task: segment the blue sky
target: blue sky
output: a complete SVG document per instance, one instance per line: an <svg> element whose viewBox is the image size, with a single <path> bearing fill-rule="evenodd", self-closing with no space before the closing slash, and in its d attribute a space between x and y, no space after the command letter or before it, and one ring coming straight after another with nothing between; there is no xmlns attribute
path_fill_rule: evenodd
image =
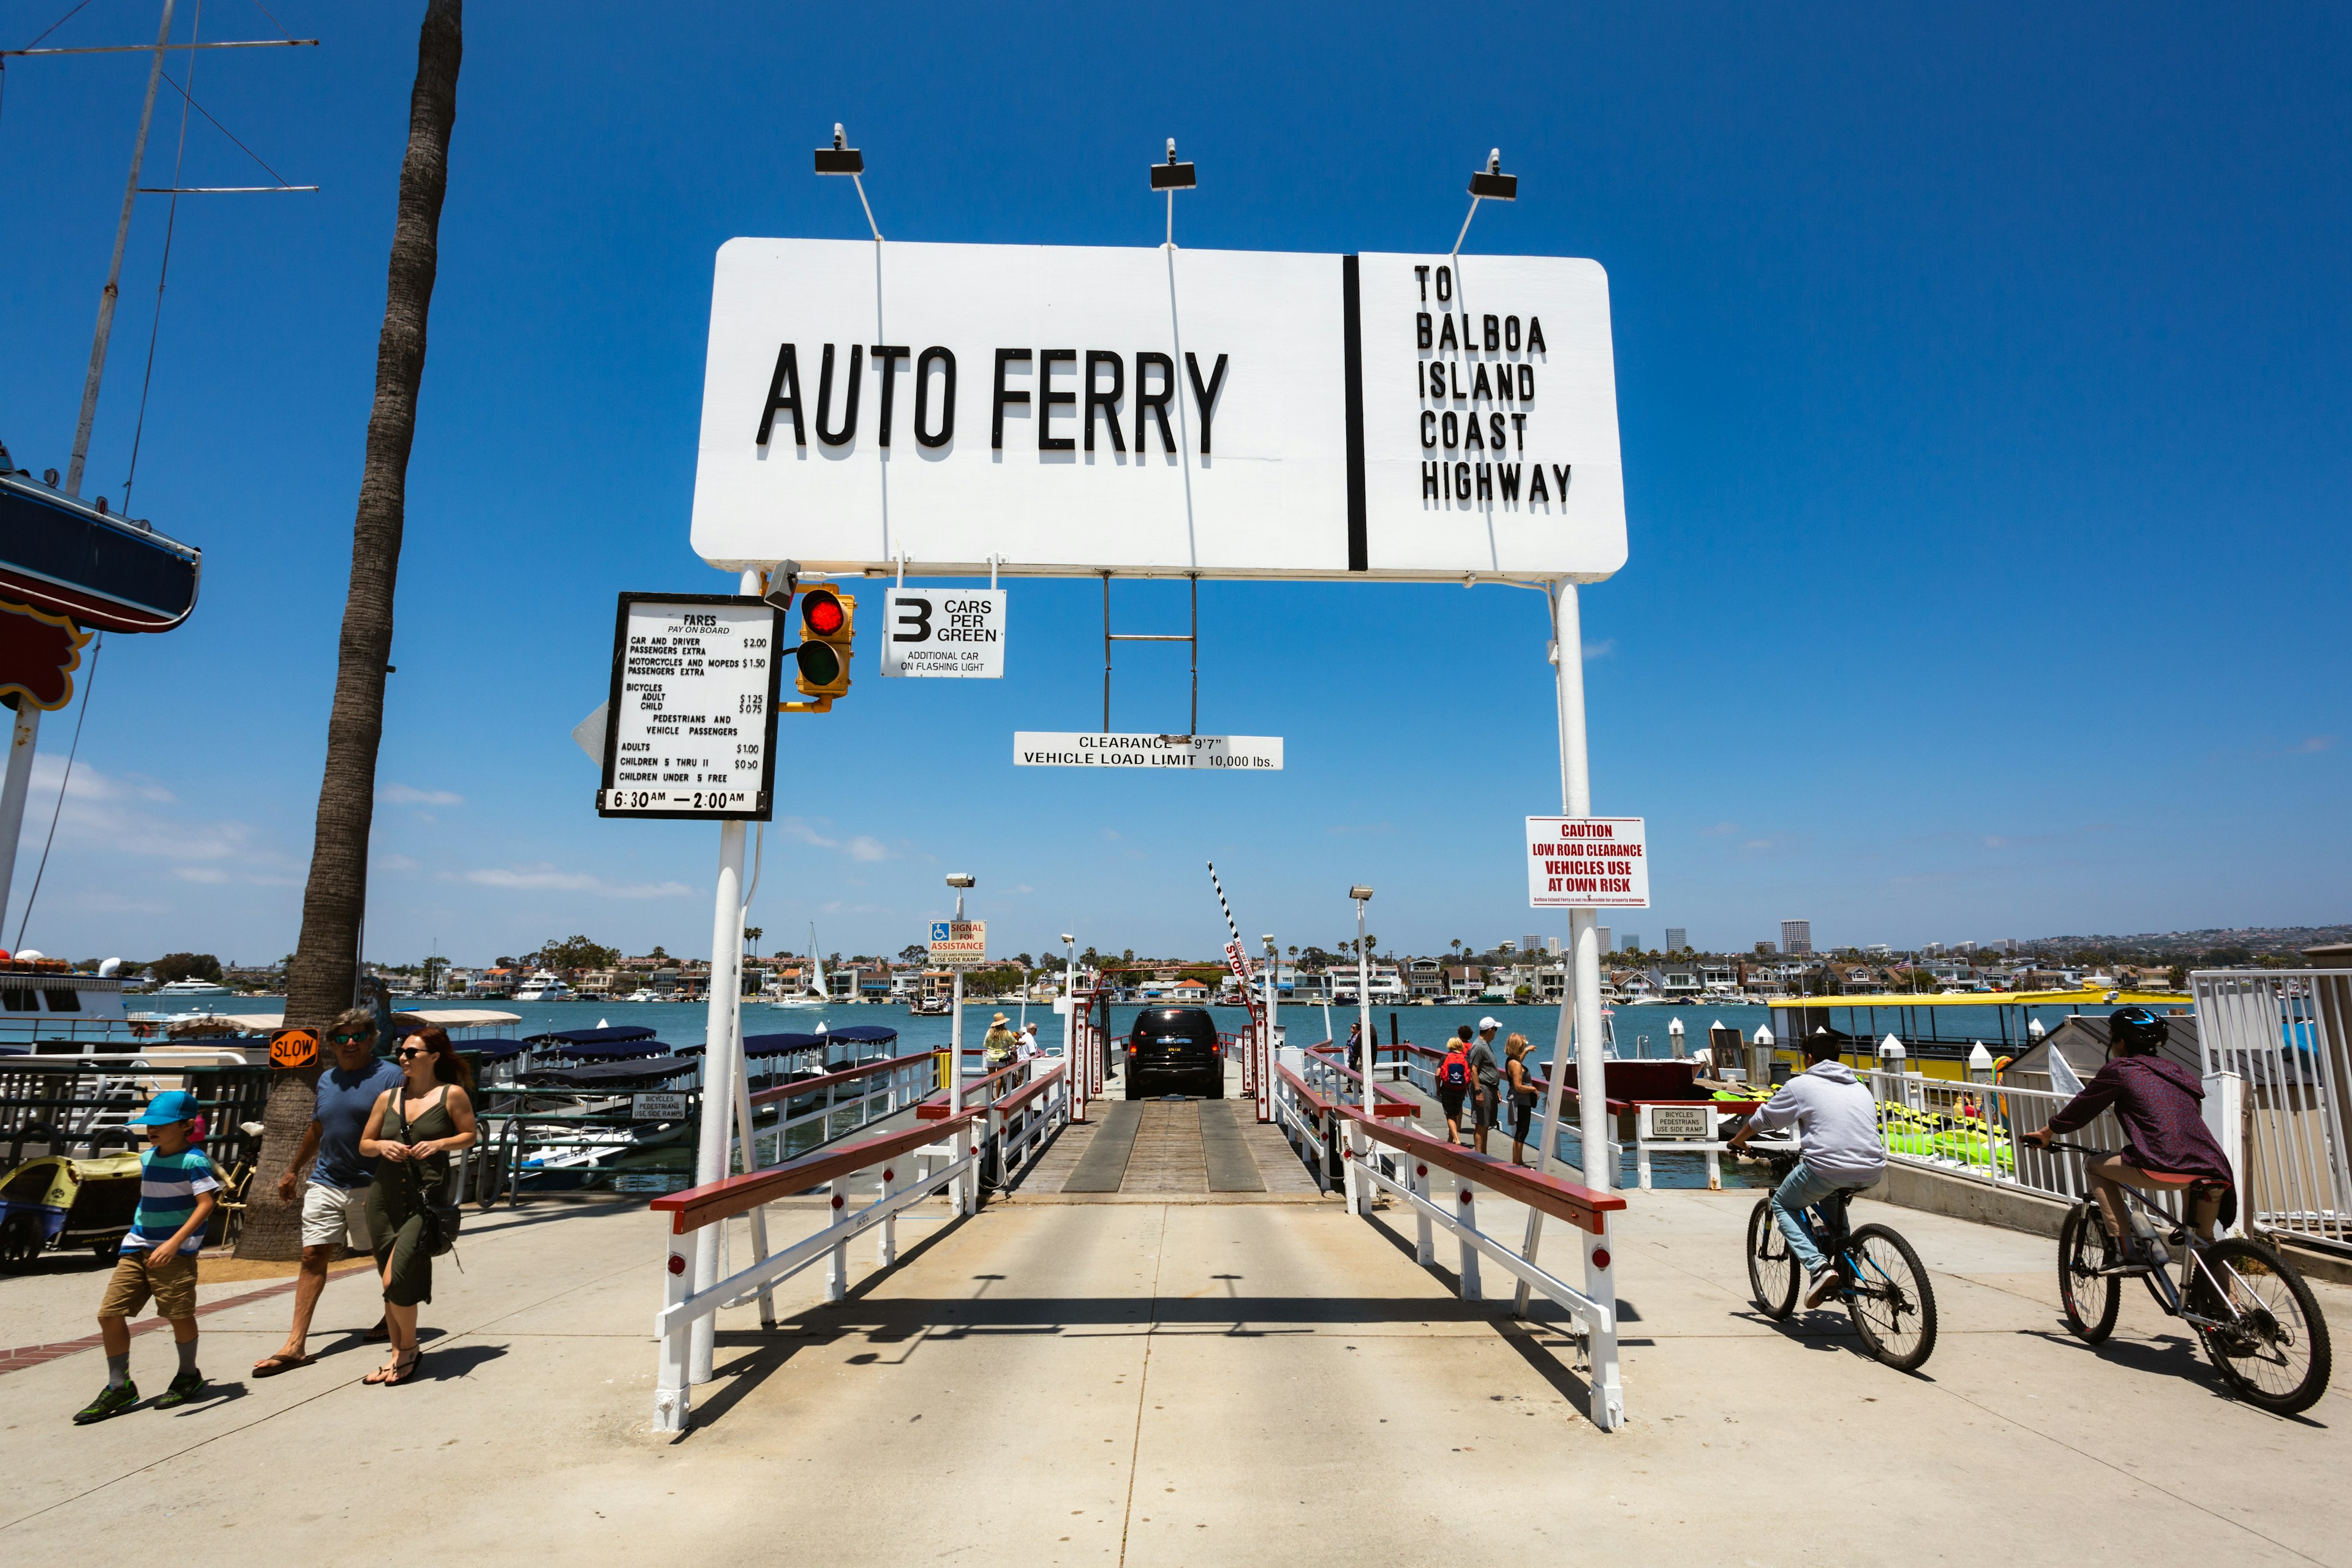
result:
<svg viewBox="0 0 2352 1568"><path fill-rule="evenodd" d="M854 193L809 174L809 149L846 121L885 233L908 239L1151 245L1161 223L1141 170L1171 133L1202 171L1178 233L1191 246L1336 251L1442 248L1461 219L1467 171L1498 143L1523 199L1479 216L1470 249L1593 257L1611 273L1631 540L1629 566L1583 596L1596 810L1649 817L1654 907L1614 926L1741 948L1802 914L1822 943L2347 920L2346 517L2352 489L2352 25L2340 8L1723 6L640 7L503 4L471 12L403 560L368 936L370 957L484 959L578 931L633 951L708 952L715 829L599 820L570 728L602 698L616 590L724 591L686 539L712 257L732 235L858 236ZM1328 945L1351 930L1347 884L1375 884L1374 931L1399 949L1566 931L1525 909L1519 819L1559 804L1541 602L1507 588L1204 585L1202 729L1286 737L1280 776L1100 778L1011 766L1012 730L1092 728L1099 717L1099 602L1088 585L1014 582L1008 679L860 683L831 717L786 722L782 796L753 916L777 945L896 951L945 904L942 872L971 869L997 949L1037 951L1063 929L1108 949L1207 953L1223 936L1201 862L1215 858L1246 931ZM74 956L185 948L274 958L297 937L420 5L271 8L322 48L205 53L194 95L286 178L323 193L183 201L132 510L206 550L205 602L182 631L109 642L28 944ZM0 123L9 243L0 247L0 434L23 466L63 468L145 64L107 57L10 62ZM165 208L142 198L87 490L120 496L136 414ZM1114 725L1181 728L1181 651L1121 650ZM76 712L50 718L5 937L13 943ZM185 184L258 184L266 176L199 118L189 132ZM152 5L96 0L50 44L152 38ZM1181 624L1181 586L1118 588L1122 622ZM5 0L0 42L23 44L67 5ZM270 35L245 0L210 0L207 37ZM165 89L149 172L168 172L179 126Z"/></svg>

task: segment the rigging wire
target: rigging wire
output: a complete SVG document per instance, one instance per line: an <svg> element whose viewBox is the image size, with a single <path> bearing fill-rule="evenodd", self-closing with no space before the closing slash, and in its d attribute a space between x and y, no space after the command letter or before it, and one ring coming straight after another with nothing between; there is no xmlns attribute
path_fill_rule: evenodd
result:
<svg viewBox="0 0 2352 1568"><path fill-rule="evenodd" d="M131 516L131 495L140 452L164 301L164 293L176 222L177 191L182 182L190 108L195 103L189 92L182 90L184 103L173 184L175 192L170 198L157 286L157 302L152 316L141 395L122 497L123 516ZM192 23L191 46L200 37L202 0L197 0ZM187 73L192 85L196 57L192 47Z"/></svg>
<svg viewBox="0 0 2352 1568"><path fill-rule="evenodd" d="M84 722L94 695L96 672L104 644L104 632L99 632L93 644L89 672L83 684L82 700L59 788L58 799L35 879L21 917L15 948L21 950L23 938L40 889L73 767Z"/></svg>
<svg viewBox="0 0 2352 1568"><path fill-rule="evenodd" d="M194 101L184 88L165 71L161 79L184 97L194 108L250 158L282 185L289 183L279 174L199 103ZM189 79L193 80L193 69Z"/></svg>
<svg viewBox="0 0 2352 1568"><path fill-rule="evenodd" d="M281 36L289 39L291 36L278 20L261 5L259 0L253 0L256 8L280 32Z"/></svg>
<svg viewBox="0 0 2352 1568"><path fill-rule="evenodd" d="M89 0L81 0L78 4L24 47L28 49L36 47L89 5Z"/></svg>

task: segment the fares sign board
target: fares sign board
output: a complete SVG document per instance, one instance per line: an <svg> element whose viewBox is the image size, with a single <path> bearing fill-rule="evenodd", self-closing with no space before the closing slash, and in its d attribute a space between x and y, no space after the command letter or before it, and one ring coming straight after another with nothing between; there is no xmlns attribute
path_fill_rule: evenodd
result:
<svg viewBox="0 0 2352 1568"><path fill-rule="evenodd" d="M1607 280L1598 263L1570 258L1323 254L735 238L717 257L692 529L697 552L730 571L790 559L824 572L1078 574L1105 571L1329 579L1606 578L1625 562L1626 543Z"/></svg>
<svg viewBox="0 0 2352 1568"><path fill-rule="evenodd" d="M1647 908L1649 904L1644 819L1637 818L1532 816L1526 819L1530 908Z"/></svg>
<svg viewBox="0 0 2352 1568"><path fill-rule="evenodd" d="M783 614L761 599L716 595L657 595L624 593L619 598L598 810L604 816L769 820L780 666L774 656L782 630Z"/></svg>

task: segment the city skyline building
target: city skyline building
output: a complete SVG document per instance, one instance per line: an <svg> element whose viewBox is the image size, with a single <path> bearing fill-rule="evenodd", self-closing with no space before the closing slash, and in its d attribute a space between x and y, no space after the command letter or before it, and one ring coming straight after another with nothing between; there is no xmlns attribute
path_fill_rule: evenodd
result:
<svg viewBox="0 0 2352 1568"><path fill-rule="evenodd" d="M1810 921L1806 919L1784 919L1781 922L1780 952L1787 955L1810 955L1813 951Z"/></svg>
<svg viewBox="0 0 2352 1568"><path fill-rule="evenodd" d="M1679 928L1666 927L1665 944L1667 952L1681 951L1689 947L1686 928Z"/></svg>

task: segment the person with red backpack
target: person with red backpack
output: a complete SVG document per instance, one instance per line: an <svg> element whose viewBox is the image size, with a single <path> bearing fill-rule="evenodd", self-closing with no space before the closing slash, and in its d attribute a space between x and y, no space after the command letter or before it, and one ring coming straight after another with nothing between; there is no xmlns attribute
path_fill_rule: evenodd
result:
<svg viewBox="0 0 2352 1568"><path fill-rule="evenodd" d="M1460 1124L1465 1100L1473 1084L1469 1053L1473 1031L1469 1025L1462 1025L1435 1071L1436 1092L1446 1121L1448 1143L1461 1143Z"/></svg>

